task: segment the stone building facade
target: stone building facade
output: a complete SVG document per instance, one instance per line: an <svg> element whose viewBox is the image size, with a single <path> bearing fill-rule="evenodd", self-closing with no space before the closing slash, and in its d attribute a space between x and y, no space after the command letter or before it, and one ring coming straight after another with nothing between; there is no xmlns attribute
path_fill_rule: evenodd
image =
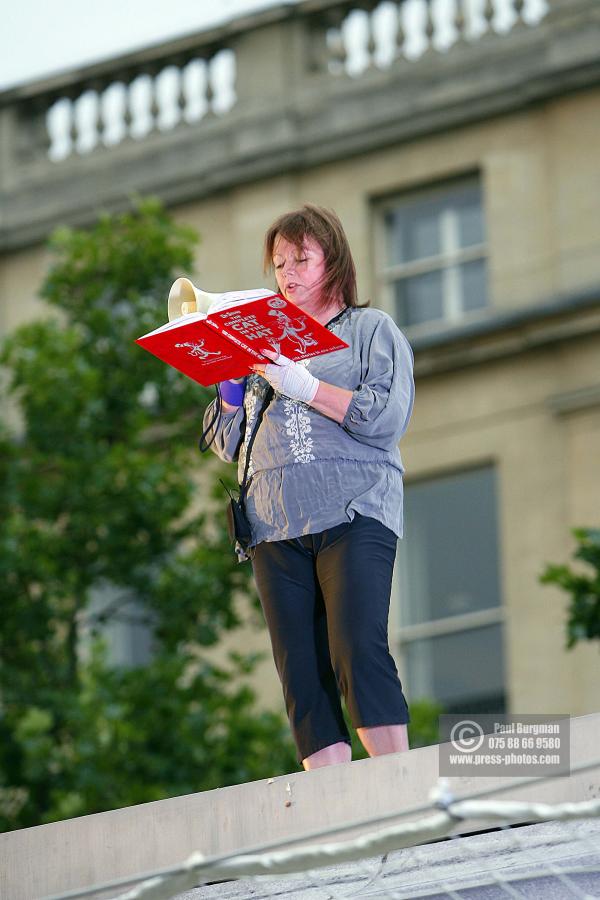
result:
<svg viewBox="0 0 600 900"><path fill-rule="evenodd" d="M306 0L269 9L204 32L0 94L0 334L43 310L35 294L48 262L42 241L57 223L85 225L102 209L121 210L132 192L158 194L180 220L199 228L196 280L209 292L262 285L261 238L274 216L307 200L334 208L344 222L357 263L360 297L392 313L415 352L417 398L412 423L401 445L406 472L405 539L400 542L389 631L408 699L436 698L449 710L586 714L598 710L600 675L598 647L590 644L565 651L566 596L537 580L547 562L567 561L573 549L570 528L600 524L600 8L596 0L488 0L477 7L459 1L444 18L431 0L415 4ZM274 704L281 703L271 660L260 669L261 694ZM251 640L267 648L264 632Z"/></svg>

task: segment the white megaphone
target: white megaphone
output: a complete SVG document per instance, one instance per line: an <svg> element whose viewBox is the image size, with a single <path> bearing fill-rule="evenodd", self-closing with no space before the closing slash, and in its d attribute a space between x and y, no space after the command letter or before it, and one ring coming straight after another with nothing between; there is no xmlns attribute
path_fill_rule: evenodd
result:
<svg viewBox="0 0 600 900"><path fill-rule="evenodd" d="M206 292L196 287L188 278L180 277L173 284L168 295L168 320L171 321L185 315L197 312L208 312L210 305L222 295L217 293Z"/></svg>

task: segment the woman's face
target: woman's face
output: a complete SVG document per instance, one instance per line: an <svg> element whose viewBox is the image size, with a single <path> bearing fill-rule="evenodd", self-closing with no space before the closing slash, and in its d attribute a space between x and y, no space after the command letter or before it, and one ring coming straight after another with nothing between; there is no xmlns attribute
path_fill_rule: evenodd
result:
<svg viewBox="0 0 600 900"><path fill-rule="evenodd" d="M320 304L322 287L325 277L325 263L323 251L317 241L306 235L301 250L281 236L277 236L273 249L273 264L279 291L285 298L308 311L316 309Z"/></svg>

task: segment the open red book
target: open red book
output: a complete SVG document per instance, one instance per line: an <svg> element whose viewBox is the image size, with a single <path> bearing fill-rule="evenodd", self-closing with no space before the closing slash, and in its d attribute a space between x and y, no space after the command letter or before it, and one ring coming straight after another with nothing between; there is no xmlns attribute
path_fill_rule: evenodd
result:
<svg viewBox="0 0 600 900"><path fill-rule="evenodd" d="M272 362L260 352L259 348L272 349L295 361L309 358L349 346L307 313L280 295L265 289L220 294L210 305L207 312L193 312L178 317L136 340L139 345L192 379L206 386L228 379L241 377L251 372L250 366L257 362Z"/></svg>

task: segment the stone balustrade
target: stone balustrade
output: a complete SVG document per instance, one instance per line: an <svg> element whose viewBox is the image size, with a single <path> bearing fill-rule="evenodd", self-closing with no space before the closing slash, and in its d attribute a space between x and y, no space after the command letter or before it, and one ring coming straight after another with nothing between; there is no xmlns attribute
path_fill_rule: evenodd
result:
<svg viewBox="0 0 600 900"><path fill-rule="evenodd" d="M463 0L438 6L436 16L433 0L410 3L402 1L351 0L347 2L300 2L296 8L282 8L269 15L259 15L180 41L170 41L162 46L123 57L51 80L46 89L42 84L0 95L0 104L5 107L13 100L18 102L15 119L19 139L13 144L16 165L25 167L43 157L57 163L76 153L83 154L112 147L128 139L141 140L153 132L163 132L227 114L237 103L236 82L244 80L246 72L238 70L236 47L242 35L270 19L302 24L307 48L304 71L294 73L302 79L321 72L333 78L343 76L358 77L372 67L384 69L398 63L419 59L424 53L456 51L465 40L477 40L490 33L509 33L512 29L536 25L547 9L546 0L485 0L484 5Z"/></svg>
<svg viewBox="0 0 600 900"><path fill-rule="evenodd" d="M533 55L546 60L551 31L597 20L599 4L592 0L299 0L239 18L224 25L18 87L0 94L0 250L42 237L54 220L87 221L100 197L109 207L111 190L152 191L173 202L190 193L175 188L175 181L194 178L196 197L238 179L260 176L261 166L255 161L265 148L271 157L277 148L286 166L305 165L341 154L342 131L362 129L374 139L393 139L392 131L375 131L369 117L385 109L408 138L408 109L398 89L410 84L412 101L437 83L438 113L443 113L444 93L468 104L466 88L457 97L461 68L484 67L494 59L507 60L512 52L520 54L524 78ZM315 144L307 143L320 129L332 137ZM476 75L470 92L479 90ZM502 77L510 81L510 66Z"/></svg>
<svg viewBox="0 0 600 900"><path fill-rule="evenodd" d="M190 58L173 58L142 67L137 67L80 85L75 85L65 95L47 98L45 120L34 133L38 135L38 143L33 139L28 148L32 154L47 154L52 161L60 162L74 153L86 153L103 148L109 148L127 139L141 140L152 132L166 131L182 125L191 124L214 115L225 115L234 103L235 57L232 50L224 48L205 56L196 53Z"/></svg>

